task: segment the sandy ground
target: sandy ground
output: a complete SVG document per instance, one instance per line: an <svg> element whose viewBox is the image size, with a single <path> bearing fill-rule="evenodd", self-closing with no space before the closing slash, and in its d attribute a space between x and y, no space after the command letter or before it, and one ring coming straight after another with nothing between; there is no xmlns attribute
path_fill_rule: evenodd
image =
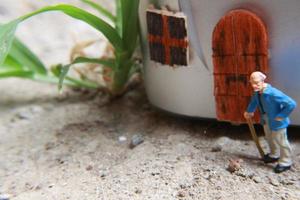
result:
<svg viewBox="0 0 300 200"><path fill-rule="evenodd" d="M259 155L246 126L231 126L230 124L198 119L186 119L181 117L168 115L153 108L148 102L142 86L130 92L119 100L109 103L105 95L91 92L77 92L65 89L63 94L59 94L56 86L16 79L0 80L0 195L9 195L12 200L56 200L74 199L91 200L162 199L166 200L181 199L258 199L267 200L288 199L295 200L300 199L300 147L299 127L294 127L289 130L294 156L294 164L291 170L282 174L275 174L272 170L273 164L265 165L259 159ZM57 23L57 18L50 14L31 20L19 29L18 34L48 65L60 62L67 62L69 50L77 39L82 39L81 34L88 39L98 37L95 32L80 23L58 14L61 23ZM10 19L46 4L44 1L26 0L0 0L0 20ZM233 173L227 170L230 159L242 159L241 169ZM142 137L144 142L131 149L129 143L134 135ZM41 26L47 28L47 34L41 33ZM77 1L66 1L81 6ZM59 1L47 1L48 5ZM260 127L255 128L261 132Z"/></svg>

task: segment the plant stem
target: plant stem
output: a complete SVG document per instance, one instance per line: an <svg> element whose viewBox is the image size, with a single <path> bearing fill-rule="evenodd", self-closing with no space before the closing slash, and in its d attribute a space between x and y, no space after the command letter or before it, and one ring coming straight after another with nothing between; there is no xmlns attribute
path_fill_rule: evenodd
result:
<svg viewBox="0 0 300 200"><path fill-rule="evenodd" d="M67 77L66 78L65 84L69 86L78 87L83 87L91 89L95 89L99 88L99 84L98 86L96 83L79 80L73 78ZM46 75L42 75L36 74L31 78L30 79L42 82L44 82L58 84L59 80L57 77Z"/></svg>

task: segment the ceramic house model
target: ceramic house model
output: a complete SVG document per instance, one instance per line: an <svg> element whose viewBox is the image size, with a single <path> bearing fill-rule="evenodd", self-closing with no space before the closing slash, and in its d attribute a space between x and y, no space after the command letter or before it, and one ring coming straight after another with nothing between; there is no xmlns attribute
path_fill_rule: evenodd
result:
<svg viewBox="0 0 300 200"><path fill-rule="evenodd" d="M141 0L140 14L141 22L143 47L145 80L146 89L150 102L155 106L169 112L187 116L206 118L214 118L219 120L240 123L244 123L243 114L249 101L252 91L249 81L249 75L254 71L258 70L267 74L267 82L283 91L300 103L300 1L296 0L283 1L279 0L229 0L225 1L209 0ZM300 112L296 109L291 116L292 124L300 125Z"/></svg>

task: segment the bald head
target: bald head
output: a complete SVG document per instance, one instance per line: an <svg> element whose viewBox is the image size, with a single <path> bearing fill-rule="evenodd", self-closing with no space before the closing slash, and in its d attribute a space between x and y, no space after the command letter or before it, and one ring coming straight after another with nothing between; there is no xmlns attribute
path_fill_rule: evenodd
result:
<svg viewBox="0 0 300 200"><path fill-rule="evenodd" d="M253 86L254 91L258 91L262 92L266 85L264 82L265 78L266 80L266 75L259 71L256 71L252 73L250 77L250 81L252 88Z"/></svg>
<svg viewBox="0 0 300 200"><path fill-rule="evenodd" d="M250 76L250 82L251 80L264 81L266 79L266 75L259 71L257 71L253 72Z"/></svg>

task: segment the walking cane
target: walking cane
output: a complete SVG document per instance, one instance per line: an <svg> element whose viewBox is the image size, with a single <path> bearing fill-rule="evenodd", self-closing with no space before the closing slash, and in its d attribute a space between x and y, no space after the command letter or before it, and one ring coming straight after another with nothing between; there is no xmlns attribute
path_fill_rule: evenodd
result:
<svg viewBox="0 0 300 200"><path fill-rule="evenodd" d="M247 117L247 121L252 137L252 138L254 141L256 145L261 157L264 158L264 154L265 155L263 150L260 144L255 130L252 119L250 116L248 119Z"/></svg>

